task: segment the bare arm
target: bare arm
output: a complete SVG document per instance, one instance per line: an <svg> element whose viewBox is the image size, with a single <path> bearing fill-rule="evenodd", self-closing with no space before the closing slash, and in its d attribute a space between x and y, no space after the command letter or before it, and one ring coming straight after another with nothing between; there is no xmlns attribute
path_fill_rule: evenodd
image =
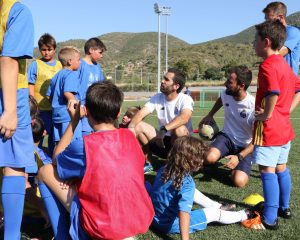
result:
<svg viewBox="0 0 300 240"><path fill-rule="evenodd" d="M18 73L19 69L18 62L16 59L8 57L0 57L0 66L1 82L3 95L3 99L4 109L2 114L0 118L0 131L2 135L6 138L11 138L14 133L17 127L17 91Z"/></svg>
<svg viewBox="0 0 300 240"><path fill-rule="evenodd" d="M286 55L289 53L289 49L285 46L284 46L279 50L279 54L284 57Z"/></svg>
<svg viewBox="0 0 300 240"><path fill-rule="evenodd" d="M179 115L172 120L172 121L165 125L165 127L168 131L173 130L179 127L184 125L188 122L192 115L192 111L189 109L183 109Z"/></svg>
<svg viewBox="0 0 300 240"><path fill-rule="evenodd" d="M34 91L35 85L31 84L29 84L28 88L29 92L29 96L30 95L34 97Z"/></svg>
<svg viewBox="0 0 300 240"><path fill-rule="evenodd" d="M72 100L76 100L76 99L73 93L71 92L64 92L64 95L67 100L68 101Z"/></svg>
<svg viewBox="0 0 300 240"><path fill-rule="evenodd" d="M181 239L184 240L189 240L189 235L190 219L190 214L186 212L180 211L179 212L179 219L180 229Z"/></svg>
<svg viewBox="0 0 300 240"><path fill-rule="evenodd" d="M293 111L296 107L298 104L300 100L300 92L297 92L294 96L292 102L290 110L290 113L293 112Z"/></svg>
<svg viewBox="0 0 300 240"><path fill-rule="evenodd" d="M255 112L255 119L258 120L264 121L270 118L271 117L275 107L278 97L278 95L272 94L265 97L265 107L263 112L261 113Z"/></svg>
<svg viewBox="0 0 300 240"><path fill-rule="evenodd" d="M143 107L142 109L137 112L137 113L132 119L128 127L131 128L135 128L137 124L141 122L146 116L150 114L150 112L148 108L147 107Z"/></svg>
<svg viewBox="0 0 300 240"><path fill-rule="evenodd" d="M53 159L54 165L56 162L56 158L58 154L65 150L67 146L71 143L75 129L78 124L80 117L80 105L78 101L76 100L70 100L68 103L68 110L71 120L66 130L58 144L55 148L54 151L53 155Z"/></svg>
<svg viewBox="0 0 300 240"><path fill-rule="evenodd" d="M221 97L219 97L216 101L214 105L208 114L200 121L199 126L203 125L202 124L210 122L213 118L214 114L223 106Z"/></svg>

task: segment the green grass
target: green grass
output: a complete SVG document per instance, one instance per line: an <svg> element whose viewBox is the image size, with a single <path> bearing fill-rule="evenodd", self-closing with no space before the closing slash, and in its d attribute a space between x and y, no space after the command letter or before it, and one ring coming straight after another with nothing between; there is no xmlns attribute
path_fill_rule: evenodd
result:
<svg viewBox="0 0 300 240"><path fill-rule="evenodd" d="M264 239L287 239L292 240L300 239L300 230L298 227L300 220L300 193L299 188L300 179L299 175L300 157L300 141L298 136L293 142L289 157L288 165L291 172L293 186L290 204L293 215L292 219L286 220L280 218L279 221L280 226L279 230L275 231L265 230L267 231L251 230L245 229L239 224L224 225L216 224L209 224L206 230L189 235L191 239L226 239L230 240L241 239L252 239L257 240ZM206 168L194 177L198 189L211 198L218 201L223 201L236 204L239 210L248 206L241 202L244 198L253 193L258 193L262 195L262 188L258 169L255 164L252 169L249 185L242 189L233 187L229 179L230 171L220 166L217 168ZM149 230L146 234L140 235L136 239L180 239L179 235L161 235ZM195 103L195 106L192 119L194 128L196 128L200 119L208 113L209 109L199 109L199 103ZM299 124L300 116L300 107L291 116L296 135L300 134ZM143 106L144 102L124 102L122 112L125 112L128 106L139 105ZM219 111L216 116L216 121L221 129L223 124L223 112ZM146 121L156 126L157 122L155 114L151 114ZM146 178L153 178L153 176L146 176Z"/></svg>

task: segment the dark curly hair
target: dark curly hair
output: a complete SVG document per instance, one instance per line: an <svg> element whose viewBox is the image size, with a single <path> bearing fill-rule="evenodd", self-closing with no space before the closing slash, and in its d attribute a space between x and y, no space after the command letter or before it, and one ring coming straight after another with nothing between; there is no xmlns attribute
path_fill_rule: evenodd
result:
<svg viewBox="0 0 300 240"><path fill-rule="evenodd" d="M170 180L174 181L173 182L173 186L176 190L180 190L181 186L182 186L183 178L193 172L198 171L202 167L205 155L207 148L206 144L200 140L194 137L190 136L184 136L176 139L172 148L169 153L167 158L167 162L161 178L164 183Z"/></svg>

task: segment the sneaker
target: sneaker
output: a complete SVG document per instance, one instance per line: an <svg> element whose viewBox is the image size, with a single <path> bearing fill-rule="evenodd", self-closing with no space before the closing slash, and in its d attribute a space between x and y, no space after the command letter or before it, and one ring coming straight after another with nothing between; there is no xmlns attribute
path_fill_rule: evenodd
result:
<svg viewBox="0 0 300 240"><path fill-rule="evenodd" d="M249 211L255 212L255 211L259 213L262 217L264 209L264 201L262 201L258 203L249 209L251 210Z"/></svg>
<svg viewBox="0 0 300 240"><path fill-rule="evenodd" d="M153 171L153 166L149 163L145 163L144 168L144 173L148 173L152 171Z"/></svg>
<svg viewBox="0 0 300 240"><path fill-rule="evenodd" d="M235 209L236 208L236 204L230 204L222 203L221 207L219 208L222 210L227 211L231 211Z"/></svg>
<svg viewBox="0 0 300 240"><path fill-rule="evenodd" d="M259 213L255 211L256 212L252 212L251 210L245 210L246 213L248 217L248 219L241 222L241 223L245 228L252 229L261 230L265 230L265 226L263 224L261 220L261 217Z"/></svg>
<svg viewBox="0 0 300 240"><path fill-rule="evenodd" d="M279 216L286 219L290 219L292 216L291 209L289 208L282 210L280 207L278 210L278 216Z"/></svg>
<svg viewBox="0 0 300 240"><path fill-rule="evenodd" d="M270 224L266 223L264 219L262 219L262 223L266 229L273 230L277 230L279 227L278 220L277 218L273 224Z"/></svg>

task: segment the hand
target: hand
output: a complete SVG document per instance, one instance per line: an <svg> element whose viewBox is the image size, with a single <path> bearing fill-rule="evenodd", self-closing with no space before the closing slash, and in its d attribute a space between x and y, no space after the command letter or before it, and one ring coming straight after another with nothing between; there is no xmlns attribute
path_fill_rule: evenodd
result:
<svg viewBox="0 0 300 240"><path fill-rule="evenodd" d="M235 169L239 162L238 156L236 155L229 155L224 158L228 160L230 160L225 164L223 165L228 168L233 170L234 169Z"/></svg>
<svg viewBox="0 0 300 240"><path fill-rule="evenodd" d="M163 140L167 132L164 130L160 130L159 132L158 130L156 137L151 140L156 143L156 145L160 147L161 148L165 148L165 146Z"/></svg>
<svg viewBox="0 0 300 240"><path fill-rule="evenodd" d="M84 105L80 105L80 118L86 117L87 115L86 111L86 107Z"/></svg>
<svg viewBox="0 0 300 240"><path fill-rule="evenodd" d="M213 121L214 121L213 117L209 115L205 116L199 123L198 125L199 129L203 124L208 124L212 122Z"/></svg>
<svg viewBox="0 0 300 240"><path fill-rule="evenodd" d="M4 111L0 118L0 134L6 139L11 138L15 132L17 127L17 121L18 123L17 115L16 111L9 112Z"/></svg>
<svg viewBox="0 0 300 240"><path fill-rule="evenodd" d="M80 113L81 111L80 102L77 100L72 99L68 101L68 112L70 116L72 122L76 122L76 121L78 122L80 118Z"/></svg>
<svg viewBox="0 0 300 240"><path fill-rule="evenodd" d="M67 190L71 187L70 186L74 184L74 180L65 180L67 181L60 182L61 189L63 190Z"/></svg>
<svg viewBox="0 0 300 240"><path fill-rule="evenodd" d="M264 109L260 107L257 107L256 111L255 109L255 120L258 120L263 121L267 120L267 116L265 116Z"/></svg>

